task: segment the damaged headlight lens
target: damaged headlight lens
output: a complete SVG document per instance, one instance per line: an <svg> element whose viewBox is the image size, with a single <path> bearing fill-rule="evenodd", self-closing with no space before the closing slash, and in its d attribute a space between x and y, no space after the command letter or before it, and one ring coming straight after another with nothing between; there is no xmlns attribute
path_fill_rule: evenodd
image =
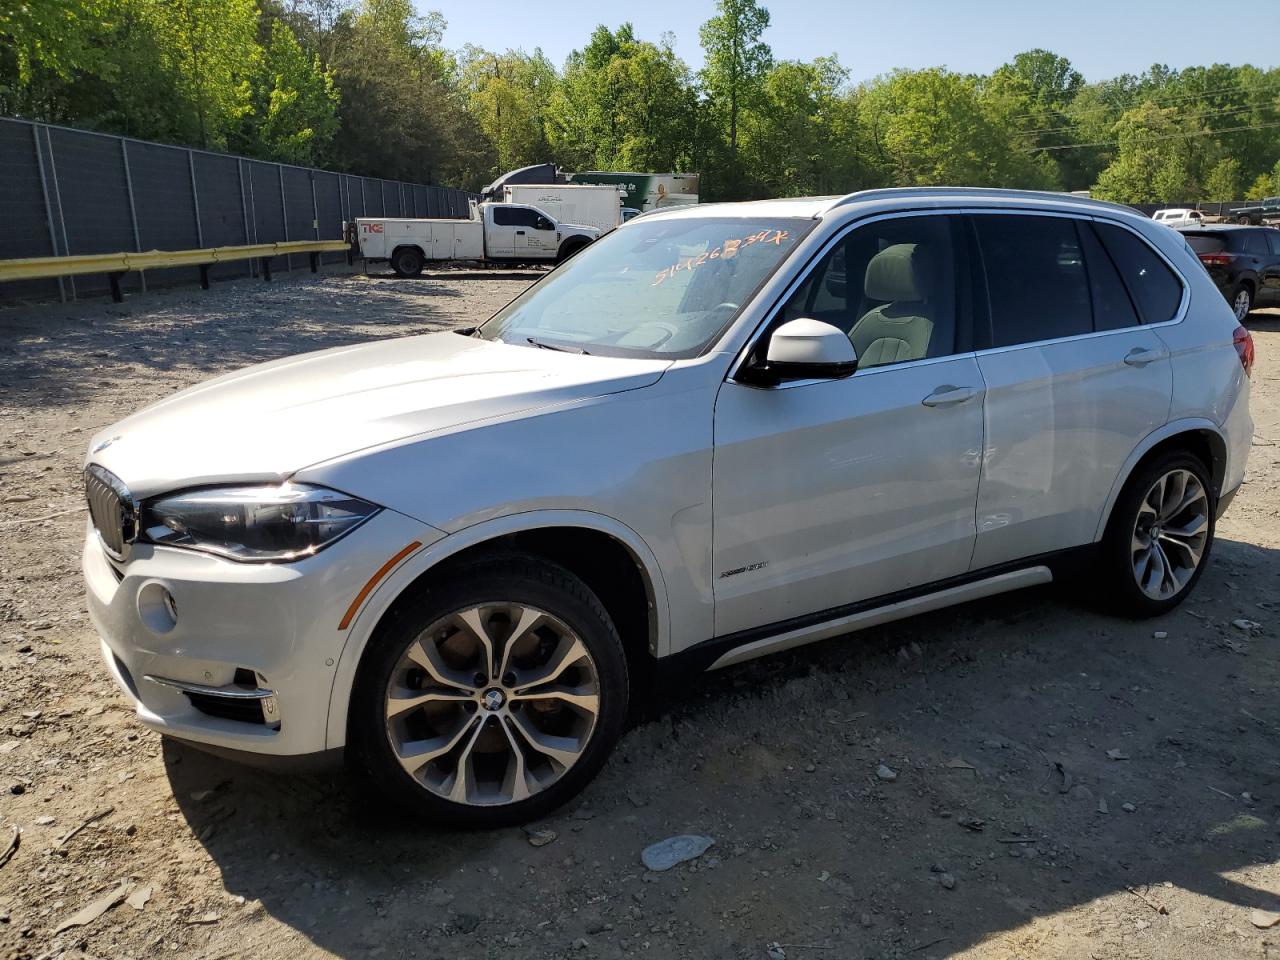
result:
<svg viewBox="0 0 1280 960"><path fill-rule="evenodd" d="M317 486L286 484L275 486L212 487L158 498L142 504L139 538L155 544L205 551L240 561L291 561L310 556L344 536L379 511L378 506L340 492Z"/></svg>

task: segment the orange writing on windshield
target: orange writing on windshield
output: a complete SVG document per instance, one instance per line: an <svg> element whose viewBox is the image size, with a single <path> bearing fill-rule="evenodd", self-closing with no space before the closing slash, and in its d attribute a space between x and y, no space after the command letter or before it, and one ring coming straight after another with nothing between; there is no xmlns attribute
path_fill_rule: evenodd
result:
<svg viewBox="0 0 1280 960"><path fill-rule="evenodd" d="M722 259L732 259L744 248L757 243L771 243L779 247L790 240L789 232L781 229L765 228L746 237L738 239L727 239L720 245L695 257L691 257L675 263L656 274L651 286L660 285L680 271L693 270L709 262Z"/></svg>

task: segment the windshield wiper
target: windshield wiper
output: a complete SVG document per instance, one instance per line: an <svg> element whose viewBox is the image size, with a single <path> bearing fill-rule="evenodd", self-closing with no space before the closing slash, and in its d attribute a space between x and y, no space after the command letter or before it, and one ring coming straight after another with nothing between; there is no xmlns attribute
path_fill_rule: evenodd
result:
<svg viewBox="0 0 1280 960"><path fill-rule="evenodd" d="M567 352L582 355L589 355L587 350L581 348L555 344L539 340L533 337L526 337L526 341L530 344L539 348L561 352Z"/></svg>

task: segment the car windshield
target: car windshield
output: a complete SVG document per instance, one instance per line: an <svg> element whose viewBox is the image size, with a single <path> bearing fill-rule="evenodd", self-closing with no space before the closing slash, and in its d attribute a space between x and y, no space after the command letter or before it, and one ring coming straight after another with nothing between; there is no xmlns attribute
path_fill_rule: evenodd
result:
<svg viewBox="0 0 1280 960"><path fill-rule="evenodd" d="M482 326L477 335L490 340L614 356L679 358L697 355L720 334L759 287L786 258L816 221L796 218L696 217L640 219L603 237L521 295Z"/></svg>

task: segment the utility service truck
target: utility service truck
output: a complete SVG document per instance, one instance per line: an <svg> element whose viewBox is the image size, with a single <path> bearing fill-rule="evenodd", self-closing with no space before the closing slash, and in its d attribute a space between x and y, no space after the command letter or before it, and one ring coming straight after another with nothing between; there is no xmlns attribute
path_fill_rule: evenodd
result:
<svg viewBox="0 0 1280 960"><path fill-rule="evenodd" d="M462 260L497 262L562 262L602 235L602 229L592 226L561 222L536 206L520 203L476 203L472 200L470 219L358 218L346 224L346 240L352 244L353 254L367 261L388 262L399 277L418 275L427 261Z"/></svg>

